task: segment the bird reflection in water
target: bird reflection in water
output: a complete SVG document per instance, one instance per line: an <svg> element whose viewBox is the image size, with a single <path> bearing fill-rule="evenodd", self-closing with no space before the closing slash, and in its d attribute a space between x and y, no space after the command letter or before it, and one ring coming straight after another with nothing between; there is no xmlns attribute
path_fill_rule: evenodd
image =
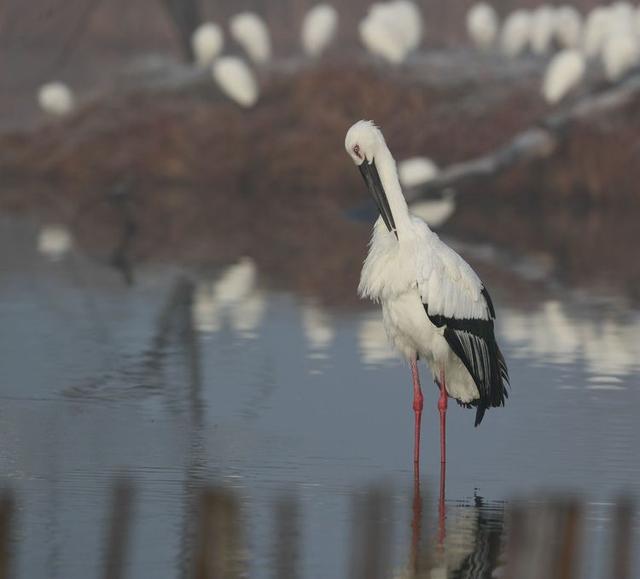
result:
<svg viewBox="0 0 640 579"><path fill-rule="evenodd" d="M472 501L453 505L446 505L445 498L446 465L443 464L440 471L437 510L437 523L433 532L433 541L423 535L428 527L425 517L419 472L414 471L409 567L394 576L415 579L427 578L490 579L500 564L500 557L504 531L504 508L502 504L487 504L482 497L475 495Z"/></svg>

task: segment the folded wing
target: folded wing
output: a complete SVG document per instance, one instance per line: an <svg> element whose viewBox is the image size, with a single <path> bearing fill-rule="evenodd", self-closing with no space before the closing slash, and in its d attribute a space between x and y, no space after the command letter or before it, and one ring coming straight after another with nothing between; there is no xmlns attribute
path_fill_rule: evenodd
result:
<svg viewBox="0 0 640 579"><path fill-rule="evenodd" d="M479 391L479 399L471 404L477 406L475 425L480 423L487 408L503 405L507 396L508 370L503 356L495 340L494 327L495 312L490 295L475 272L459 255L435 237L418 254L418 287L425 311L431 323L440 328L444 327L444 337L452 350L461 361L473 379Z"/></svg>

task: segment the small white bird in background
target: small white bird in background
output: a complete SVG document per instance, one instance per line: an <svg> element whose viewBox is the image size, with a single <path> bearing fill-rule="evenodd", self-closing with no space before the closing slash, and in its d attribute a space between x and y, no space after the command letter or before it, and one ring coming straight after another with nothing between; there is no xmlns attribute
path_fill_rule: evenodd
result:
<svg viewBox="0 0 640 579"><path fill-rule="evenodd" d="M445 194L438 198L417 200L411 203L410 208L411 212L425 221L430 227L439 228L455 213L455 193L450 189ZM401 161L398 165L398 172L401 186L408 189L421 186L436 178L439 172L437 165L431 159L424 157L414 157Z"/></svg>
<svg viewBox="0 0 640 579"><path fill-rule="evenodd" d="M69 230L64 225L51 224L42 227L38 234L37 243L37 248L39 253L54 261L60 260L65 254L69 252L73 244L73 238Z"/></svg>
<svg viewBox="0 0 640 579"><path fill-rule="evenodd" d="M370 14L360 22L358 30L361 41L367 50L372 54L380 57L391 64L397 65L403 62L407 55L402 43L397 37L397 33L380 17L375 17Z"/></svg>
<svg viewBox="0 0 640 579"><path fill-rule="evenodd" d="M554 56L548 66L544 76L542 92L545 99L549 104L554 104L560 101L573 89L580 83L583 78L586 68L586 63L583 55L580 51L573 49L565 49Z"/></svg>
<svg viewBox="0 0 640 579"><path fill-rule="evenodd" d="M583 24L581 15L573 6L564 5L555 10L554 27L554 37L558 45L563 48L578 48L580 44L582 37Z"/></svg>
<svg viewBox="0 0 640 579"><path fill-rule="evenodd" d="M242 47L253 62L257 64L263 64L269 61L272 53L270 36L268 28L265 22L258 14L251 12L242 12L232 17L230 24L230 32L235 41Z"/></svg>
<svg viewBox="0 0 640 579"><path fill-rule="evenodd" d="M609 81L614 82L619 80L628 72L639 64L640 56L640 46L637 38L631 33L622 32L618 34L611 34L605 41L602 50L602 62L606 77Z"/></svg>
<svg viewBox="0 0 640 579"><path fill-rule="evenodd" d="M601 52L607 37L610 24L611 15L609 9L603 6L598 6L589 12L583 29L582 44L582 49L586 56L591 59L597 57Z"/></svg>
<svg viewBox="0 0 640 579"><path fill-rule="evenodd" d="M391 6L394 14L393 18L396 26L400 27L401 33L401 37L409 53L417 49L422 41L423 33L423 22L421 13L416 4L409 0L393 0L389 3Z"/></svg>
<svg viewBox="0 0 640 579"><path fill-rule="evenodd" d="M525 53L529 45L529 41L532 16L530 12L525 10L519 9L509 14L505 20L502 29L500 42L503 53L510 58L515 58Z"/></svg>
<svg viewBox="0 0 640 579"><path fill-rule="evenodd" d="M631 3L622 1L618 1L610 5L609 8L612 18L620 22L630 22L634 19L635 13L635 8Z"/></svg>
<svg viewBox="0 0 640 579"><path fill-rule="evenodd" d="M249 108L255 105L259 97L258 84L253 73L246 63L241 58L230 56L226 56L217 59L214 63L212 69L213 76L216 83L223 93L233 100L242 107Z"/></svg>
<svg viewBox="0 0 640 579"><path fill-rule="evenodd" d="M418 473L421 418L423 403L417 365L419 357L426 361L440 390L439 402L441 441L441 463L446 461L446 418L447 400L450 395L465 407L476 407L476 426L480 423L487 409L504 405L507 393L508 374L506 364L496 342L494 332L494 307L488 292L476 273L458 254L442 242L424 222L410 213L402 192L395 162L379 129L371 121L359 121L350 128L345 139L346 151L359 169L378 207L380 215L375 224L372 238L362 272L358 291L361 296L381 303L386 332L398 352L410 363L413 379L415 422L414 463Z"/></svg>
<svg viewBox="0 0 640 579"><path fill-rule="evenodd" d="M530 36L529 39L531 51L537 55L545 55L551 50L554 37L555 16L554 9L550 6L546 5L542 5L534 11L532 16Z"/></svg>
<svg viewBox="0 0 640 579"><path fill-rule="evenodd" d="M193 32L191 40L194 56L197 64L202 67L210 65L221 52L224 44L224 38L222 29L214 23L208 22L202 24Z"/></svg>
<svg viewBox="0 0 640 579"><path fill-rule="evenodd" d="M313 58L319 57L328 47L335 37L338 26L338 14L334 7L328 4L323 3L313 6L307 13L303 21L301 35L302 46L306 55Z"/></svg>
<svg viewBox="0 0 640 579"><path fill-rule="evenodd" d="M401 64L411 52L418 47L422 39L422 16L414 3L407 0L395 0L390 2L376 3L371 6L367 15L359 24L359 33L361 41L368 51L392 64Z"/></svg>
<svg viewBox="0 0 640 579"><path fill-rule="evenodd" d="M495 44L499 28L499 22L497 14L494 8L483 1L472 6L467 13L466 22L467 33L477 48L481 50L488 50Z"/></svg>
<svg viewBox="0 0 640 579"><path fill-rule="evenodd" d="M422 185L434 179L438 174L439 170L436 164L430 159L426 157L412 157L401 161L398 165L398 172L401 185L406 188L410 188Z"/></svg>
<svg viewBox="0 0 640 579"><path fill-rule="evenodd" d="M415 201L410 205L410 212L424 221L432 228L437 229L446 223L455 212L456 208L455 194L453 190L448 189L438 198L425 200Z"/></svg>
<svg viewBox="0 0 640 579"><path fill-rule="evenodd" d="M65 116L73 112L75 105L75 99L72 90L65 84L61 82L51 82L41 86L38 92L38 102L41 109L45 112L51 115L61 117Z"/></svg>

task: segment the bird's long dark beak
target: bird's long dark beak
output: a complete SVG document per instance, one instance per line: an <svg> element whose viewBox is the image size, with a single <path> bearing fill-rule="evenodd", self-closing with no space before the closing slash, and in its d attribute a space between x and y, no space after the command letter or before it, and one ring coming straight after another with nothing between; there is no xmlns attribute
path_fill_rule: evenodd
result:
<svg viewBox="0 0 640 579"><path fill-rule="evenodd" d="M397 238L398 237L395 224L385 191L380 179L378 171L375 164L375 159L370 163L364 160L359 167L361 173L366 183L368 188L374 199L385 224L390 232L393 231Z"/></svg>

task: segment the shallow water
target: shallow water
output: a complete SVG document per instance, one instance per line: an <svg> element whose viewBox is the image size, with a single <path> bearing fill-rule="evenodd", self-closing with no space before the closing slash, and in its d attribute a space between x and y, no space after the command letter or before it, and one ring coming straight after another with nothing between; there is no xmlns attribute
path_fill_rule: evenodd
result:
<svg viewBox="0 0 640 579"><path fill-rule="evenodd" d="M135 483L136 495L128 577L182 577L190 547L185 531L193 521L193 502L200 485L211 482L232 489L240 499L245 563L250 577L275 577L276 514L287 496L296 504L295 531L299 541L301 577L345 577L351 561L354 501L372 486L386 490L385 529L391 539L391 567L399 577L410 559L413 503L411 382L408 369L388 353L377 310L329 310L306 298L267 290L250 258L202 275L171 266L137 268L135 285L128 288L116 271L89 259L78 251L38 253L37 227L12 221L0 221L0 366L2 370L0 422L0 464L7 483L19 493L15 556L17 577L91 577L100 574L111 482L123 472ZM557 291L527 301L507 286L491 287L499 314L498 335L511 371L512 391L506 409L489 410L481 427L473 428L474 413L451 404L448 416L447 543L450 574L473 549L481 532L500 542L505 509L513 498L531 499L541 492L569 492L587 501L584 577L607 576L610 504L622 492L639 495L640 314L615 298ZM423 372L426 398L423 420L422 488L425 512L435 512L439 480L437 393Z"/></svg>

